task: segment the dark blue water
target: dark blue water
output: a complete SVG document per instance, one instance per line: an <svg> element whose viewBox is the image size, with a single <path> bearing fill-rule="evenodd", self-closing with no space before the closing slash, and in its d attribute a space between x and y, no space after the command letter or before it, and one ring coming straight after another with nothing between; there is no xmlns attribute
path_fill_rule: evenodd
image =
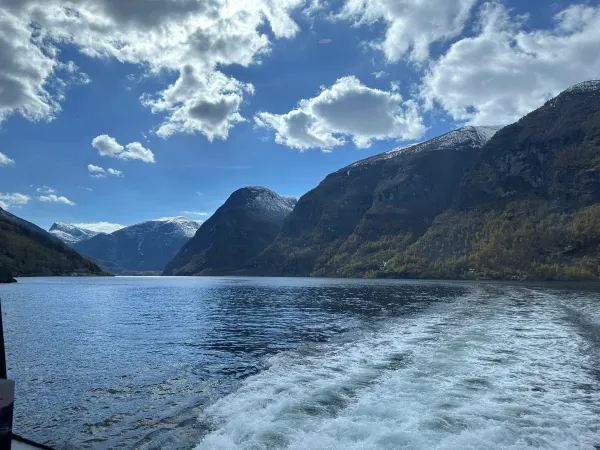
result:
<svg viewBox="0 0 600 450"><path fill-rule="evenodd" d="M17 381L15 428L19 433L59 448L316 448L594 448L600 444L600 292L596 287L518 286L502 284L255 278L122 278L32 278L1 287L10 376Z"/></svg>

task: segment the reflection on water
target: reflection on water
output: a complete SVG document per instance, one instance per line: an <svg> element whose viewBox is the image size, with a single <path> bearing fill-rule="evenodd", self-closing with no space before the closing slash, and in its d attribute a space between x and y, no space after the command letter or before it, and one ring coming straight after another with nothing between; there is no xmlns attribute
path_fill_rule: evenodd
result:
<svg viewBox="0 0 600 450"><path fill-rule="evenodd" d="M62 448L266 448L475 448L501 447L592 448L600 443L597 419L600 414L599 291L545 286L515 286L500 284L254 278L53 278L21 279L19 284L0 287L3 303L9 370L17 382L15 428L20 433Z"/></svg>

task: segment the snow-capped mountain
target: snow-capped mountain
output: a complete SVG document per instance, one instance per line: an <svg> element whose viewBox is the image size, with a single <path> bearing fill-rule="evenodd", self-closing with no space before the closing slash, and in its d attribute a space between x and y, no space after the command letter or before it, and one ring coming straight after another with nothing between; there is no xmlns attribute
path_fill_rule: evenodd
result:
<svg viewBox="0 0 600 450"><path fill-rule="evenodd" d="M201 224L201 222L182 217L172 217L153 220L126 227L109 234L100 234L74 245L75 250L93 259L107 269L115 273L161 272L166 264L193 235Z"/></svg>
<svg viewBox="0 0 600 450"><path fill-rule="evenodd" d="M428 141L398 148L358 161L343 169L341 171L354 167L371 164L383 160L390 159L410 153L417 153L431 151L437 151L450 150L464 147L466 145L471 145L480 148L488 142L503 126L466 126L439 136Z"/></svg>
<svg viewBox="0 0 600 450"><path fill-rule="evenodd" d="M49 230L50 233L62 241L71 246L79 242L80 242L91 238L101 233L73 225L60 222L54 222Z"/></svg>

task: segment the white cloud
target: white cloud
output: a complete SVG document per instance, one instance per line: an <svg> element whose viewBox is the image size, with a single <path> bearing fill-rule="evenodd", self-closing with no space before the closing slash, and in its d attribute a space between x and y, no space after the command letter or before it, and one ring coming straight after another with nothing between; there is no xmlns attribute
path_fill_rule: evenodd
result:
<svg viewBox="0 0 600 450"><path fill-rule="evenodd" d="M101 222L81 223L74 223L73 225L78 227L97 232L102 233L111 233L125 227L124 225L102 221Z"/></svg>
<svg viewBox="0 0 600 450"><path fill-rule="evenodd" d="M119 170L111 168L108 168L107 171L108 174L112 176L116 176L118 177L123 176L123 172Z"/></svg>
<svg viewBox="0 0 600 450"><path fill-rule="evenodd" d="M90 57L113 58L124 63L138 64L153 76L162 73L175 75L177 80L162 91L143 96L143 101L155 112L165 117L157 132L165 137L175 133L202 133L210 139L227 137L229 129L241 120L240 107L244 97L251 89L249 85L223 73L222 68L233 65L247 66L258 62L270 49L270 34L276 38L291 38L299 29L289 14L303 4L305 0L256 0L252 1L224 0L201 1L197 0L147 1L141 8L138 2L115 0L80 0L76 2L65 2L61 0L3 0L0 19L0 122L11 114L19 114L31 120L52 119L59 110L62 96L51 88L61 70L67 72L69 68L61 63L56 43L71 44ZM194 88L193 98L182 98L177 91ZM193 78L189 77L189 67L193 68Z"/></svg>
<svg viewBox="0 0 600 450"><path fill-rule="evenodd" d="M91 145L98 151L101 156L105 156L115 158L126 160L130 159L135 160L139 160L148 163L155 163L155 158L153 152L145 147L140 143L136 141L128 144L124 146L120 144L111 136L104 134L94 138Z"/></svg>
<svg viewBox="0 0 600 450"><path fill-rule="evenodd" d="M301 100L296 109L284 114L260 113L254 118L258 126L274 128L276 135L276 142L298 149L319 148L325 150L344 144L346 137L350 137L357 147L368 147L372 140L391 139L410 140L418 138L424 133L425 129L415 103L411 101L404 101L399 93L370 88L364 85L354 76L339 78L331 87L323 89L315 98Z"/></svg>
<svg viewBox="0 0 600 450"><path fill-rule="evenodd" d="M208 212L202 211L191 211L185 210L187 211L182 211L183 214L196 216L203 217L207 217L213 214Z"/></svg>
<svg viewBox="0 0 600 450"><path fill-rule="evenodd" d="M49 203L56 203L65 204L70 206L74 206L76 204L65 196L61 196L54 194L49 194L47 195L42 195L38 196L38 200L42 202Z"/></svg>
<svg viewBox="0 0 600 450"><path fill-rule="evenodd" d="M571 85L584 80L600 78L600 7L573 5L556 15L554 28L546 30L526 30L522 18L511 18L507 10L499 4L489 3L482 8L478 35L458 40L431 68L424 79L423 95L430 105L439 104L456 120L476 124L498 124L509 123L543 104L547 100Z"/></svg>
<svg viewBox="0 0 600 450"><path fill-rule="evenodd" d="M30 200L30 197L27 195L19 193L0 193L0 208L9 209L13 206L19 206L27 204Z"/></svg>
<svg viewBox="0 0 600 450"><path fill-rule="evenodd" d="M164 112L168 113L168 119L157 129L157 134L162 137L168 137L175 133L186 133L191 134L199 132L205 135L211 141L216 138L223 139L227 138L230 129L237 123L245 121L239 112L244 93L253 93L252 85L242 83L219 72L214 72L207 74L199 73L191 66L187 66L182 69L179 79L157 96L153 98L147 96L141 101L155 113Z"/></svg>
<svg viewBox="0 0 600 450"><path fill-rule="evenodd" d="M92 177L98 177L98 178L107 176L106 175L106 170L103 168L99 166L92 164L88 164L87 168Z"/></svg>
<svg viewBox="0 0 600 450"><path fill-rule="evenodd" d="M446 41L457 36L462 32L469 17L470 12L478 0L350 0L346 0L339 17L351 20L357 25L383 22L386 28L385 37L379 42L374 45L384 53L387 61L394 62L406 57L415 62L424 62L429 56L429 48L434 42Z"/></svg>
<svg viewBox="0 0 600 450"><path fill-rule="evenodd" d="M109 175L118 177L123 176L123 172L119 170L111 168L106 169L100 166L92 164L88 164L87 169L91 176L95 178L104 178Z"/></svg>
<svg viewBox="0 0 600 450"><path fill-rule="evenodd" d="M45 185L37 188L36 187L36 192L42 194L52 194L56 193L56 190L48 186Z"/></svg>
<svg viewBox="0 0 600 450"><path fill-rule="evenodd" d="M6 155L4 153L0 152L0 166L5 166L12 165L14 164L14 160L10 158Z"/></svg>

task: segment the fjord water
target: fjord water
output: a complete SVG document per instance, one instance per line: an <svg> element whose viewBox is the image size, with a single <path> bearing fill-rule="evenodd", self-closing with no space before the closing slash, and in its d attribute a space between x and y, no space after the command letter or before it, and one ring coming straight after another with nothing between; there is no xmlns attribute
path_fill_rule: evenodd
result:
<svg viewBox="0 0 600 450"><path fill-rule="evenodd" d="M471 283L265 278L119 278L21 278L18 284L0 287L10 376L16 381L15 431L60 448L193 448L208 449L253 448L359 448L512 448L600 448L600 289L594 286L516 285L497 283Z"/></svg>

